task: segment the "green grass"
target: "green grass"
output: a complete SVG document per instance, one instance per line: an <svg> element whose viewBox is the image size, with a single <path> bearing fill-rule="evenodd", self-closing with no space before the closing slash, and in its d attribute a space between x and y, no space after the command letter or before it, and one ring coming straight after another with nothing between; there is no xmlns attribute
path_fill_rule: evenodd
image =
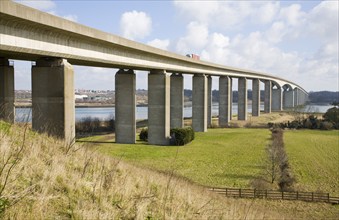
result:
<svg viewBox="0 0 339 220"><path fill-rule="evenodd" d="M269 140L270 134L269 130L265 129L211 129L206 133L196 133L196 139L191 143L185 146L178 147L172 146L154 146L139 142L134 145L109 143L105 144L99 144L99 150L104 153L115 157L120 157L125 160L163 171L173 171L177 174L183 176L199 184L211 186L238 187L249 187L250 182L262 171L262 159L265 154L264 150ZM92 140L101 140L97 137Z"/></svg>
<svg viewBox="0 0 339 220"><path fill-rule="evenodd" d="M301 130L297 131L285 131L285 145L289 160L293 173L297 179L297 186L300 190L317 191L329 192L335 195L339 196L339 135L338 130L330 131Z"/></svg>

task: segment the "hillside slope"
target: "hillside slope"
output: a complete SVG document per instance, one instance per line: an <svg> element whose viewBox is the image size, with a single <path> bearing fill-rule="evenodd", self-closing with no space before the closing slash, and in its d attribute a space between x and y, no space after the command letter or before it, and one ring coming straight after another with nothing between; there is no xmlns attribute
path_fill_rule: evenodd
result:
<svg viewBox="0 0 339 220"><path fill-rule="evenodd" d="M65 219L69 218L80 219L246 219L282 218L281 214L267 210L267 204L253 200L245 200L227 199L207 191L203 188L169 174L164 174L132 166L120 160L107 157L79 144L72 146L66 146L58 140L32 132L26 127L20 127L16 125L8 125L0 121L0 218L11 219L50 219L60 218Z"/></svg>

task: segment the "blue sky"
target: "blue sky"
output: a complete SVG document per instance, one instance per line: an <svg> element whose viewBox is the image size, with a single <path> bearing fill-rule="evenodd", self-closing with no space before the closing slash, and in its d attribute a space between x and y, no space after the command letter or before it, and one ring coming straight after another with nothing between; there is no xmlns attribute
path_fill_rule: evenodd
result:
<svg viewBox="0 0 339 220"><path fill-rule="evenodd" d="M194 53L200 55L201 59L225 65L265 72L294 81L309 91L318 91L323 90L338 91L339 84L338 79L338 1L154 1L102 1L36 0L32 1L24 0L16 0L18 2L61 17L110 33L173 52L181 54ZM75 66L75 87L81 89L114 89L114 75L117 70L104 68L92 68ZM30 62L15 61L16 81L16 89L30 89ZM147 88L147 72L137 72L137 88ZM191 88L191 76L185 76L185 88ZM214 77L213 88L218 89L218 80Z"/></svg>

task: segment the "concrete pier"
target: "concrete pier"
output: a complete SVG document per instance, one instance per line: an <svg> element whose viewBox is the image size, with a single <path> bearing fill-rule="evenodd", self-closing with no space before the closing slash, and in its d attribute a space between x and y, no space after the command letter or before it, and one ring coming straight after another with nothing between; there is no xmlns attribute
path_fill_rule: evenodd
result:
<svg viewBox="0 0 339 220"><path fill-rule="evenodd" d="M208 94L207 89L208 85L207 84L207 80L205 75L194 75L193 78L193 83L192 104L192 126L195 132L206 132L207 130L207 98L208 100L207 95Z"/></svg>
<svg viewBox="0 0 339 220"><path fill-rule="evenodd" d="M272 89L272 110L275 111L282 111L282 91L281 87L277 87L276 89Z"/></svg>
<svg viewBox="0 0 339 220"><path fill-rule="evenodd" d="M263 83L265 84L264 97L264 112L267 113L271 113L272 94L272 82L268 80L267 80Z"/></svg>
<svg viewBox="0 0 339 220"><path fill-rule="evenodd" d="M288 91L288 88L285 88L283 92L283 109L293 108L294 106L294 92L290 87Z"/></svg>
<svg viewBox="0 0 339 220"><path fill-rule="evenodd" d="M122 143L131 144L135 143L136 137L136 78L135 74L133 70L123 71L125 70L121 69L115 74L115 139L117 143Z"/></svg>
<svg viewBox="0 0 339 220"><path fill-rule="evenodd" d="M148 143L156 145L168 145L170 136L170 75L163 70L152 70L148 76Z"/></svg>
<svg viewBox="0 0 339 220"><path fill-rule="evenodd" d="M238 81L238 120L247 120L247 79L245 78L239 78Z"/></svg>
<svg viewBox="0 0 339 220"><path fill-rule="evenodd" d="M75 109L74 86L74 76L73 67L65 59L55 58L43 58L36 61L36 65L32 67L32 128L39 132L45 132L53 136L65 139L66 143L73 143L75 140Z"/></svg>
<svg viewBox="0 0 339 220"><path fill-rule="evenodd" d="M8 59L2 58L0 58L0 120L3 120L10 123L14 123L15 119L15 111L14 102L15 98L14 91L14 67L9 65L9 63Z"/></svg>
<svg viewBox="0 0 339 220"><path fill-rule="evenodd" d="M260 80L258 79L253 79L252 82L252 116L260 116Z"/></svg>
<svg viewBox="0 0 339 220"><path fill-rule="evenodd" d="M170 127L173 128L180 128L184 127L183 115L184 97L184 83L182 74L172 74L170 78Z"/></svg>
<svg viewBox="0 0 339 220"><path fill-rule="evenodd" d="M230 78L230 116L229 120L231 121L232 120L233 112L233 80L230 76L229 80Z"/></svg>
<svg viewBox="0 0 339 220"><path fill-rule="evenodd" d="M227 127L231 117L231 111L230 111L232 106L231 103L231 93L232 95L231 81L230 77L226 76L220 76L219 81L219 126L222 127Z"/></svg>
<svg viewBox="0 0 339 220"><path fill-rule="evenodd" d="M212 121L212 78L211 76L207 76L207 109L208 107L207 112L207 126L210 127L211 127Z"/></svg>
<svg viewBox="0 0 339 220"><path fill-rule="evenodd" d="M299 95L298 88L295 88L294 91L294 107L295 107L299 106Z"/></svg>

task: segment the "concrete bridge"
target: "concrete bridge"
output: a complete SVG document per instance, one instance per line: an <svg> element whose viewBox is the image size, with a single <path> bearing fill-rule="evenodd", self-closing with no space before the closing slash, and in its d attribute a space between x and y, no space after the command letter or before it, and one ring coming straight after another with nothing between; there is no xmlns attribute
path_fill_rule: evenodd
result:
<svg viewBox="0 0 339 220"><path fill-rule="evenodd" d="M118 68L115 78L116 100L116 143L135 143L136 127L135 113L136 109L136 102L135 98L136 82L135 70L144 70L149 71L148 80L148 96L149 144L166 145L169 141L169 131L171 127L183 127L183 74L193 74L193 100L192 125L194 130L198 132L205 132L211 121L211 95L212 83L211 76L218 76L220 97L219 104L219 123L220 127L226 127L231 119L232 87L232 79L237 78L239 98L238 105L238 120L247 120L247 82L251 79L253 92L252 105L252 116L260 116L260 82L264 83L265 89L264 111L268 113L304 104L307 99L307 91L291 81L263 73L225 66L193 59L132 41L54 16L13 2L9 0L0 0L0 119L14 122L14 67L9 64L8 59L26 60L36 62L32 67L32 126L35 130L63 138L67 141L73 141L75 133L74 86L74 75L72 65Z"/></svg>

